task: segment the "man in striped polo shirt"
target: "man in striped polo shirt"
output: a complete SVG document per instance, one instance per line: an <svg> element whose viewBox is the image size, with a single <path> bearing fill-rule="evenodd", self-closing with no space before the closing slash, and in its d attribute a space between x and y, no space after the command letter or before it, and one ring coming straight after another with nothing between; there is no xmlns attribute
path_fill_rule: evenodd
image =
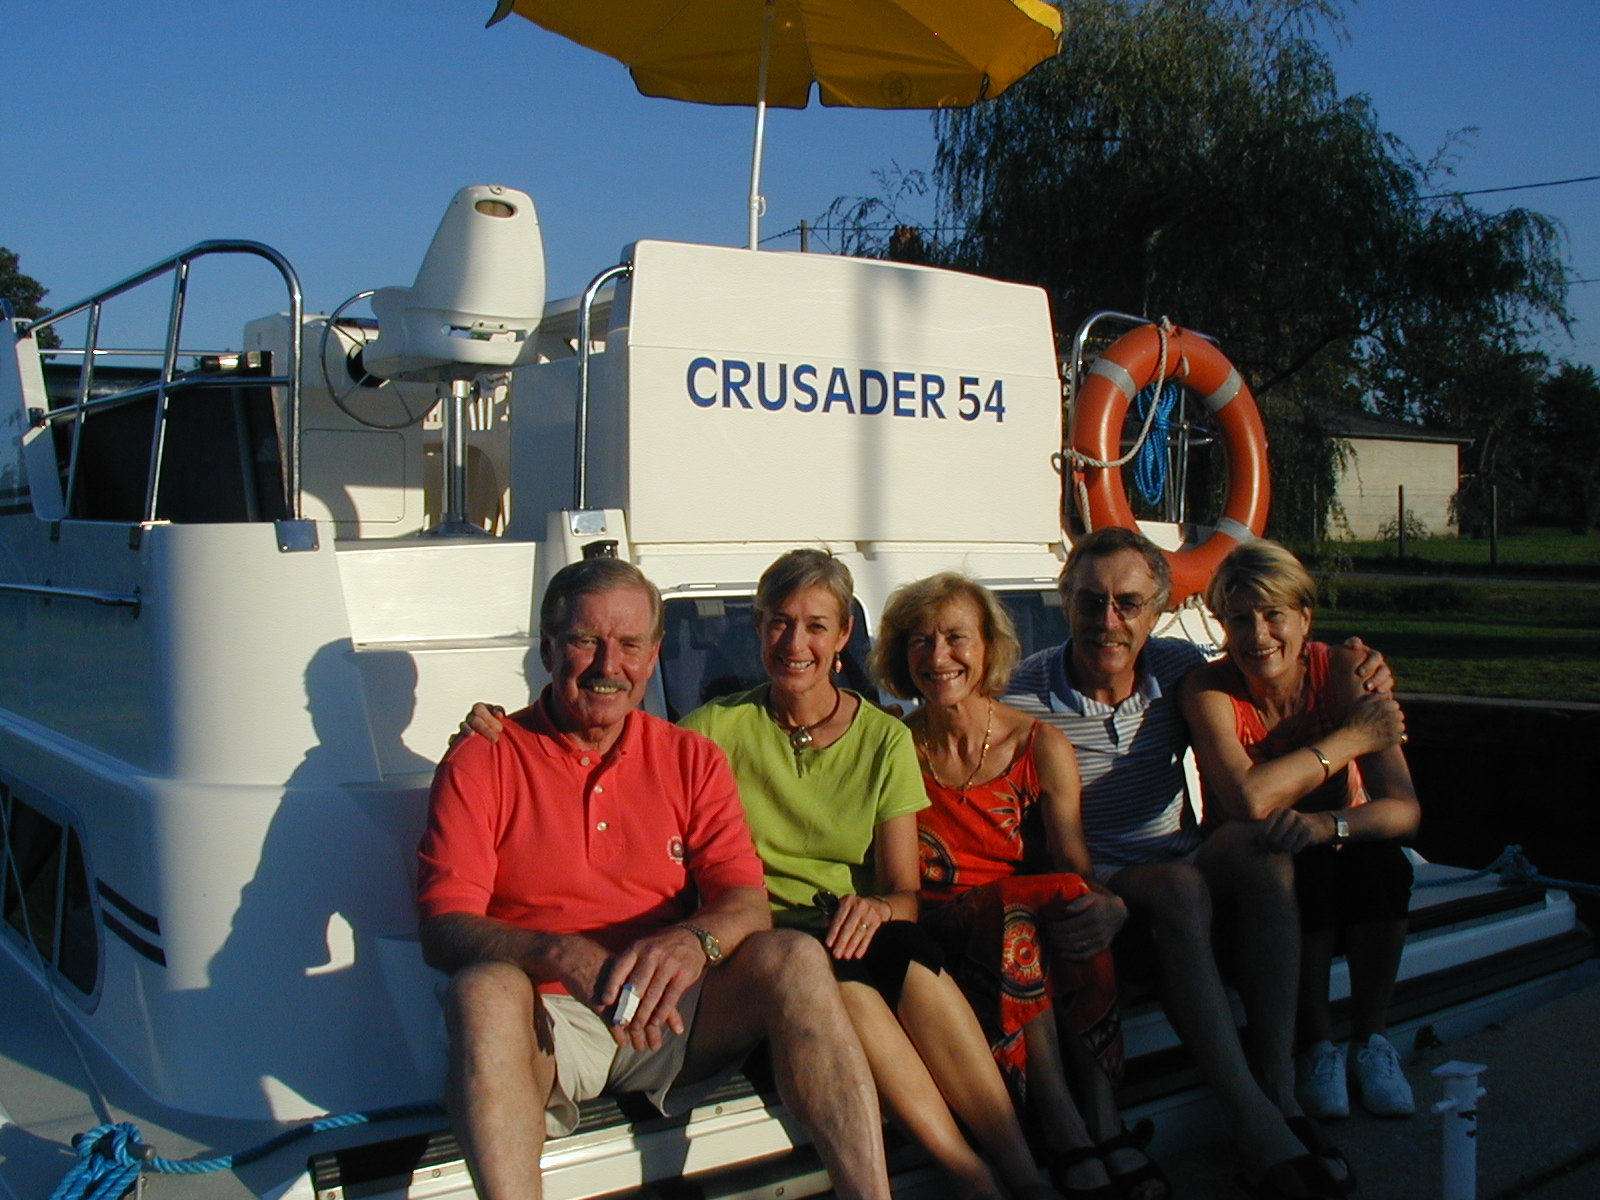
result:
<svg viewBox="0 0 1600 1200"><path fill-rule="evenodd" d="M1057 930L1057 941L1070 956L1090 956L1104 949L1131 915L1146 924L1154 938L1161 995L1168 1018L1223 1105L1253 1183L1268 1175L1337 1187L1349 1168L1324 1142L1312 1147L1294 1091L1292 1055L1299 949L1291 857L1262 851L1246 822L1226 822L1202 842L1190 807L1182 768L1189 737L1177 704L1177 682L1205 658L1190 641L1150 636L1171 595L1171 574L1160 550L1138 532L1107 527L1076 542L1058 583L1072 634L1067 643L1030 655L1013 676L1005 701L1065 731L1075 748L1082 782L1081 817L1095 874L1092 893L1072 903L1077 912ZM1237 976L1248 1015L1249 1051L1241 1043L1211 941L1212 896L1235 900ZM1383 670L1381 657L1371 656L1360 673Z"/></svg>

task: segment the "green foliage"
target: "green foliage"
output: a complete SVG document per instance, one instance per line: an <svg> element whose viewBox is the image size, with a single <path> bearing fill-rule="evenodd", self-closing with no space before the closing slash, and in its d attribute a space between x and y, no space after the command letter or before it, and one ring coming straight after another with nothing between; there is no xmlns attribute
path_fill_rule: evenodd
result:
<svg viewBox="0 0 1600 1200"><path fill-rule="evenodd" d="M1408 545L1429 539L1433 534L1411 508L1405 508L1403 516L1403 532ZM1377 532L1377 541L1398 545L1402 530L1402 522L1399 516L1381 524Z"/></svg>
<svg viewBox="0 0 1600 1200"><path fill-rule="evenodd" d="M1537 395L1538 405L1534 425L1537 440L1536 457L1527 465L1537 482L1546 513L1564 521L1573 533L1586 533L1600 526L1600 378L1592 366L1563 363L1558 370L1541 381Z"/></svg>
<svg viewBox="0 0 1600 1200"><path fill-rule="evenodd" d="M928 260L1042 286L1051 296L1062 346L1087 315L1103 309L1171 318L1217 337L1261 401L1273 447L1275 486L1272 533L1301 540L1325 536L1340 450L1308 410L1310 400L1360 408L1375 394L1384 413L1445 423L1474 436L1472 469L1479 491L1494 479L1509 424L1483 386L1484 374L1536 365L1521 349L1532 331L1567 320L1558 228L1547 216L1519 209L1486 214L1457 197L1442 196L1460 140L1426 162L1382 129L1367 97L1341 95L1323 40L1343 35L1339 0L1076 0L1066 6L1063 52L992 102L937 115L939 142L934 172L941 213L918 247ZM856 251L888 254L888 236L863 230ZM880 220L895 207L892 199L856 215ZM1191 473L1201 483L1220 474L1213 463ZM1470 520L1481 505L1474 491L1465 498Z"/></svg>
<svg viewBox="0 0 1600 1200"><path fill-rule="evenodd" d="M23 318L35 318L47 315L51 311L40 304L49 291L20 269L18 254L0 245L0 297L10 302L16 315ZM53 329L46 329L40 335L40 344L47 348L59 347L59 340Z"/></svg>

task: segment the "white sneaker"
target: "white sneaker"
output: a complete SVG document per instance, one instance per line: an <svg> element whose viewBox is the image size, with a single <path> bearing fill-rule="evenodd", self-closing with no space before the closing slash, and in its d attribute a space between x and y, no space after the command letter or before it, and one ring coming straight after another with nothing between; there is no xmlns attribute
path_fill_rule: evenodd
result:
<svg viewBox="0 0 1600 1200"><path fill-rule="evenodd" d="M1366 1045L1356 1050L1353 1073L1363 1106L1371 1113L1378 1116L1410 1116L1415 1110L1413 1093L1395 1047L1383 1035L1373 1034Z"/></svg>
<svg viewBox="0 0 1600 1200"><path fill-rule="evenodd" d="M1350 1113L1346 1079L1347 1057L1346 1047L1323 1039L1296 1057L1296 1096L1303 1110L1310 1116L1321 1119L1345 1117Z"/></svg>

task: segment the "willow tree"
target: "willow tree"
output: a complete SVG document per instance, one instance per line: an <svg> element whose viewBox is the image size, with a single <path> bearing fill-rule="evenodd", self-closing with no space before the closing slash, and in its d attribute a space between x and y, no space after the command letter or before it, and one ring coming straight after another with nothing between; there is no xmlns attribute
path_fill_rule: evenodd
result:
<svg viewBox="0 0 1600 1200"><path fill-rule="evenodd" d="M1434 392L1458 379L1422 377L1408 359L1425 342L1460 365L1462 340L1516 341L1543 321L1565 319L1557 229L1548 218L1522 210L1486 215L1457 199L1435 198L1446 164L1422 161L1382 128L1368 98L1341 95L1322 38L1342 37L1342 8L1330 0L1070 0L1062 53L991 103L939 115L934 182L945 239L928 234L923 252L932 260L1046 288L1063 338L1088 314L1104 308L1171 319L1217 336L1262 400L1279 468L1273 524L1280 536L1315 536L1333 488L1336 451L1306 401L1358 404L1377 387L1393 412L1424 413ZM1448 348L1435 337L1447 315L1457 341Z"/></svg>

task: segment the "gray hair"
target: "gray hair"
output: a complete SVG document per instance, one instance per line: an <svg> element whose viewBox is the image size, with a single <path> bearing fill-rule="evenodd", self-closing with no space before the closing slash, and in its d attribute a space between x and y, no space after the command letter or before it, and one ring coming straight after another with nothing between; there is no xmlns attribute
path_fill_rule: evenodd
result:
<svg viewBox="0 0 1600 1200"><path fill-rule="evenodd" d="M1161 550L1142 533L1121 527L1109 526L1092 532L1075 542L1058 580L1058 589L1065 601L1073 590L1075 570L1085 560L1102 559L1123 551L1132 551L1144 559L1157 585L1154 601L1158 610L1165 609L1171 597L1172 581L1170 566Z"/></svg>
<svg viewBox="0 0 1600 1200"><path fill-rule="evenodd" d="M659 589L632 563L614 557L594 557L580 560L561 568L550 581L540 607L540 638L558 639L569 630L576 602L580 597L628 587L642 589L649 598L652 610L652 641L659 642L664 634L664 605Z"/></svg>

